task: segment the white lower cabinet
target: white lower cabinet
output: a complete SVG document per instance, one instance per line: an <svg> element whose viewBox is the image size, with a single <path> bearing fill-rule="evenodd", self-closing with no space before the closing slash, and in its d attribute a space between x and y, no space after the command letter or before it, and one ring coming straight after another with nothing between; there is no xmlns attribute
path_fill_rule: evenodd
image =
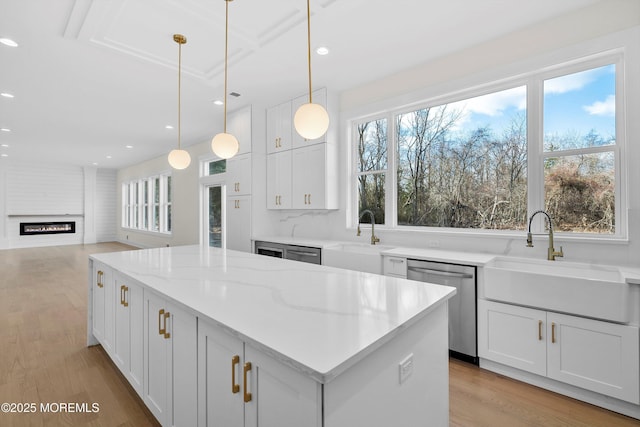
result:
<svg viewBox="0 0 640 427"><path fill-rule="evenodd" d="M478 299L478 351L480 357L569 384L636 404L640 403L640 336L638 327L607 322Z"/></svg>
<svg viewBox="0 0 640 427"><path fill-rule="evenodd" d="M321 427L322 423L321 384L284 365L275 359L252 347L219 326L200 320L198 327L198 400L198 426L253 427Z"/></svg>
<svg viewBox="0 0 640 427"><path fill-rule="evenodd" d="M391 256L383 256L383 274L386 276L405 278L407 277L407 259L399 257Z"/></svg>
<svg viewBox="0 0 640 427"><path fill-rule="evenodd" d="M113 349L113 359L115 363L128 380L136 392L142 397L144 385L143 381L144 373L143 335L144 311L143 290L142 286L133 280L115 273L115 287L116 295L114 324L115 328L115 335Z"/></svg>
<svg viewBox="0 0 640 427"><path fill-rule="evenodd" d="M96 262L93 266L93 292L92 296L93 312L93 334L100 343L106 352L111 356L113 352L115 303L113 273L111 268Z"/></svg>
<svg viewBox="0 0 640 427"><path fill-rule="evenodd" d="M150 291L144 291L144 352L145 358L144 393L144 402L153 414L163 426L182 426L187 427L197 425L197 386L198 381L197 362L197 317Z"/></svg>

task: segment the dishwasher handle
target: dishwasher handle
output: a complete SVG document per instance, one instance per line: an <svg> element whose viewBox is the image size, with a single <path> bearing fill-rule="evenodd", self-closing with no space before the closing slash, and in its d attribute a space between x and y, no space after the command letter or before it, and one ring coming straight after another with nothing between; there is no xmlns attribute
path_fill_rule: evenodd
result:
<svg viewBox="0 0 640 427"><path fill-rule="evenodd" d="M314 252L300 251L296 250L292 250L288 249L287 252L295 255L306 256L310 256L317 257L318 255L318 253Z"/></svg>
<svg viewBox="0 0 640 427"><path fill-rule="evenodd" d="M455 278L468 279L473 278L473 274L452 272L438 270L423 268L413 267L409 267L408 270L413 271L435 275L446 277L451 277Z"/></svg>

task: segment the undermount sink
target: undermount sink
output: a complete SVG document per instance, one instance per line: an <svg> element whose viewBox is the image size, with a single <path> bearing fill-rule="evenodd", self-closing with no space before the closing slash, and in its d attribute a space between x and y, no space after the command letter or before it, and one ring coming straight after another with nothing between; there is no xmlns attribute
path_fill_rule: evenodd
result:
<svg viewBox="0 0 640 427"><path fill-rule="evenodd" d="M394 248L392 246L384 245L372 245L368 243L347 242L344 242L322 248L322 253L323 265L359 271L382 274L382 261L380 252Z"/></svg>
<svg viewBox="0 0 640 427"><path fill-rule="evenodd" d="M484 266L484 292L487 299L528 306L544 309L617 322L626 323L630 321L630 287L618 268L610 266L602 266L584 263L538 260L519 258L498 257Z"/></svg>

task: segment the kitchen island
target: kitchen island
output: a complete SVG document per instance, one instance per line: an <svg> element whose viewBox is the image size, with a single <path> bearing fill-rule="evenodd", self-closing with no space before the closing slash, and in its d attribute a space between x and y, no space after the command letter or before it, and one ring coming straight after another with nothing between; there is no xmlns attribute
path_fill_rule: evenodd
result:
<svg viewBox="0 0 640 427"><path fill-rule="evenodd" d="M454 288L207 247L185 246L91 255L89 273L88 345L101 345L162 425L289 426L339 427L356 425L381 426L448 426L448 336L447 301L455 292Z"/></svg>

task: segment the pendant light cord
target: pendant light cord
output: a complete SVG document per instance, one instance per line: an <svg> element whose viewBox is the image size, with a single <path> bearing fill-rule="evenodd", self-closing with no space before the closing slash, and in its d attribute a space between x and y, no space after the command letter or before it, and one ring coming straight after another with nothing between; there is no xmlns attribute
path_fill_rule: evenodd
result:
<svg viewBox="0 0 640 427"><path fill-rule="evenodd" d="M179 61L178 84L178 149L181 150L181 51L182 43L178 41L179 49Z"/></svg>
<svg viewBox="0 0 640 427"><path fill-rule="evenodd" d="M308 47L308 67L309 89L309 103L312 104L312 80L311 59L311 44L310 39L311 35L310 24L310 0L307 0L307 17Z"/></svg>
<svg viewBox="0 0 640 427"><path fill-rule="evenodd" d="M227 133L227 79L228 57L228 16L229 14L228 9L230 0L225 0L226 7L225 26L225 55L224 78L224 133Z"/></svg>

